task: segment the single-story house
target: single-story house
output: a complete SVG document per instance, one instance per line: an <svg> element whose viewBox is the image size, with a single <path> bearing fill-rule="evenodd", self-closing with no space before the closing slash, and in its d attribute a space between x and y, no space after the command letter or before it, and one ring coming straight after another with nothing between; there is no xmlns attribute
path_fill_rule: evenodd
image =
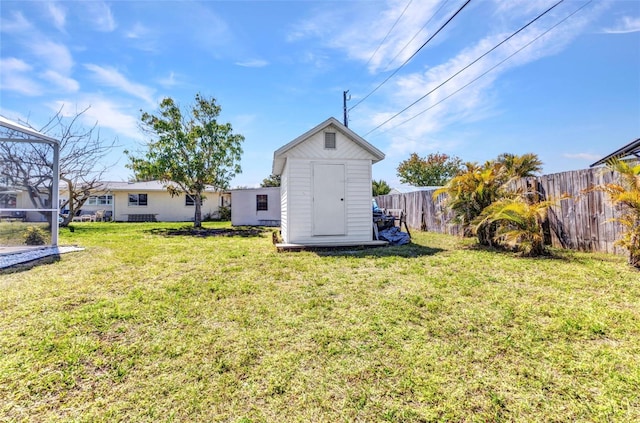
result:
<svg viewBox="0 0 640 423"><path fill-rule="evenodd" d="M98 211L103 211L115 221L133 221L154 219L158 221L193 221L195 202L191 196L183 194L171 196L163 184L157 180L147 182L103 182L100 188L91 193L90 197L81 208L83 214L93 214ZM210 188L205 190L202 205L202 219L209 217L219 218L220 207L230 207L231 194ZM65 190L61 190L60 198L65 199L69 197Z"/></svg>
<svg viewBox="0 0 640 423"><path fill-rule="evenodd" d="M280 191L280 187L262 187L260 188L251 188L231 190L231 201L233 205L231 212L231 217L232 225L237 226L279 226L281 217Z"/></svg>
<svg viewBox="0 0 640 423"><path fill-rule="evenodd" d="M272 170L272 174L281 176L281 233L284 244L313 245L352 245L373 243L372 204L372 165L385 157L383 153L333 117L326 120L275 151Z"/></svg>

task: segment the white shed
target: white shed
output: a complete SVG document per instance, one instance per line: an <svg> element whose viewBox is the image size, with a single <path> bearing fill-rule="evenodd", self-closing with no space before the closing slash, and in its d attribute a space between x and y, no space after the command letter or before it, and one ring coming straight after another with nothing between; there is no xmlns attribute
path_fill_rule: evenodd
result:
<svg viewBox="0 0 640 423"><path fill-rule="evenodd" d="M372 165L385 157L383 153L334 118L330 118L275 151L272 174L281 176L281 233L284 244L317 245L342 245L367 243L372 241Z"/></svg>
<svg viewBox="0 0 640 423"><path fill-rule="evenodd" d="M232 225L237 226L247 225L248 226L279 226L281 217L280 196L280 187L263 187L261 188L236 189L231 191L231 217Z"/></svg>

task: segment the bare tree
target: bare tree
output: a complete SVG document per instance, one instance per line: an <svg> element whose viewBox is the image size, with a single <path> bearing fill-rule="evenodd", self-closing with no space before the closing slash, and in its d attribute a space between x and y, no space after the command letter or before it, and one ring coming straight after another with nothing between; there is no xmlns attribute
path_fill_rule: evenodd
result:
<svg viewBox="0 0 640 423"><path fill-rule="evenodd" d="M115 147L117 139L107 141L101 138L97 122L89 128L83 127L80 121L89 108L88 106L71 117L62 116L62 107L42 128L36 128L28 122L19 122L22 124L41 133L57 139L60 143L59 156L59 176L61 183L65 185L68 196L59 206L69 212L59 226L68 226L75 214L84 204L93 192L101 187L103 174L110 167L102 162L108 153ZM47 203L51 198L53 182L51 171L53 164L53 157L50 145L38 143L1 143L0 148L0 176L9 184L26 191L34 208L47 208Z"/></svg>

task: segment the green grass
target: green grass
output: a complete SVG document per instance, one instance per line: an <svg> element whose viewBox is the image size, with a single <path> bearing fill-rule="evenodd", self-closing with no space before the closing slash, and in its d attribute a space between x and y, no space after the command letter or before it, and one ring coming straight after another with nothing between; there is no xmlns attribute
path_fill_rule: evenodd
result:
<svg viewBox="0 0 640 423"><path fill-rule="evenodd" d="M288 422L563 421L640 421L640 274L626 266L624 257L557 251L552 258L524 259L510 254L474 248L472 242L440 234L414 233L413 245L380 249L316 252L276 253L269 231L259 236L196 237L163 235L163 230L181 225L85 223L75 225L75 232L61 229L61 244L78 244L87 250L63 255L59 261L0 276L0 421L154 421ZM226 224L206 223L207 227L228 228Z"/></svg>

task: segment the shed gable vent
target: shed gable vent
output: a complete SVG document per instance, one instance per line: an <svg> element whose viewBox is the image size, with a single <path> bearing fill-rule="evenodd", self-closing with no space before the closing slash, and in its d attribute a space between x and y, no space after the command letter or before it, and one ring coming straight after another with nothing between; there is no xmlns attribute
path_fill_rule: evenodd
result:
<svg viewBox="0 0 640 423"><path fill-rule="evenodd" d="M332 132L326 132L324 133L325 137L325 149L336 149L336 133Z"/></svg>

